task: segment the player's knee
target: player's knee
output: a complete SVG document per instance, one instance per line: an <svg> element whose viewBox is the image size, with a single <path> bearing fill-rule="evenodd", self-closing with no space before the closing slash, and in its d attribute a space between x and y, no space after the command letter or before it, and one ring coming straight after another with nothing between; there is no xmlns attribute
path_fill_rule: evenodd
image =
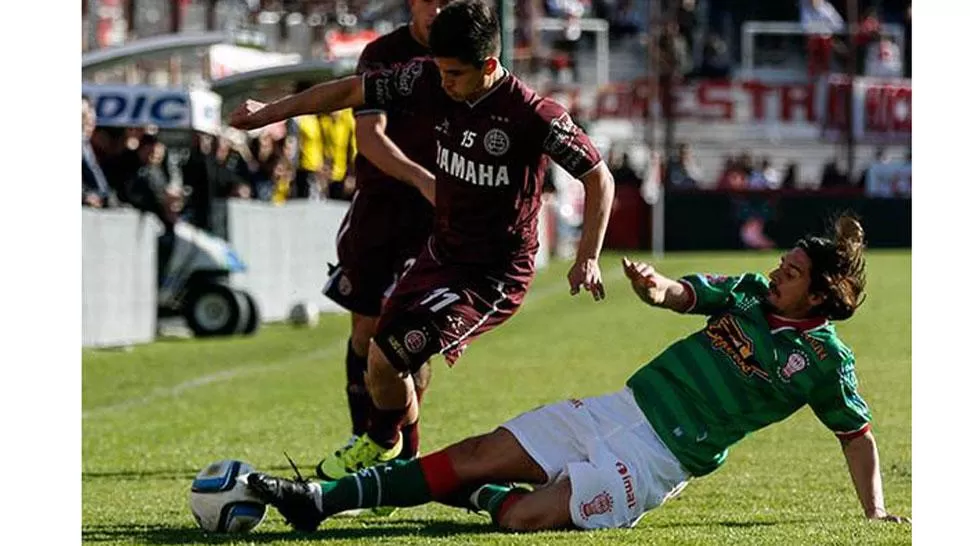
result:
<svg viewBox="0 0 970 546"><path fill-rule="evenodd" d="M530 501L528 494L511 505L501 513L497 523L503 529L515 532L533 532L554 529L560 527L553 516L536 503Z"/></svg>
<svg viewBox="0 0 970 546"><path fill-rule="evenodd" d="M374 317L354 314L352 321L351 342L353 351L359 355L368 355L370 342L376 332L378 319Z"/></svg>
<svg viewBox="0 0 970 546"><path fill-rule="evenodd" d="M375 344L371 342L368 357L368 365L365 377L365 383L369 392L375 400L380 399L384 393L400 389L400 385L408 374L397 369L393 365L386 357L381 349Z"/></svg>
<svg viewBox="0 0 970 546"><path fill-rule="evenodd" d="M414 380L416 392L418 393L419 398L427 389L430 383L431 377L431 367L429 363L424 363L417 371L412 374Z"/></svg>
<svg viewBox="0 0 970 546"><path fill-rule="evenodd" d="M464 481L488 481L494 478L495 464L502 459L495 452L495 446L493 440L495 432L467 438L446 448L456 474Z"/></svg>

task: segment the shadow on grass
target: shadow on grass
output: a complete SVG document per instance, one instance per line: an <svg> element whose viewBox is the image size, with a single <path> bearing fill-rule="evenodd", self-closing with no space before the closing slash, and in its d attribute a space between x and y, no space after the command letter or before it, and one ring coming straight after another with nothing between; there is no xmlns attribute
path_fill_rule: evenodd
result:
<svg viewBox="0 0 970 546"><path fill-rule="evenodd" d="M147 544L168 545L193 543L212 544L222 544L237 543L241 540L247 543L267 543L276 541L341 539L360 540L375 540L398 537L431 538L474 534L481 535L501 532L485 521L479 523L414 519L382 520L367 523L368 527L340 528L331 528L326 525L312 533L277 531L262 532L258 530L245 535L236 535L208 533L196 528L172 527L161 525L93 525L82 528L82 541L88 543L107 542L127 540Z"/></svg>
<svg viewBox="0 0 970 546"><path fill-rule="evenodd" d="M200 470L198 469L187 468L177 469L167 469L125 470L100 472L102 471L82 472L82 480L95 479L122 480L157 479L181 479L192 480ZM275 466L261 467L260 470L277 474L284 475L288 472L292 472L291 467L287 466Z"/></svg>
<svg viewBox="0 0 970 546"><path fill-rule="evenodd" d="M693 527L708 527L717 526L731 528L743 528L769 527L781 524L786 525L804 523L810 523L815 520L800 519L800 520L768 521L711 521L707 520L703 521L674 522L653 524L649 523L642 523L637 527L642 528L655 528L659 529L664 528Z"/></svg>

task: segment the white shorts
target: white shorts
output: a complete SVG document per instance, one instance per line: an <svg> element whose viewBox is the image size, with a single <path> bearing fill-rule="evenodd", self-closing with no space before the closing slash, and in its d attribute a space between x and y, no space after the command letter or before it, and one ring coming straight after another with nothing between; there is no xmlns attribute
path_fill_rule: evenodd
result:
<svg viewBox="0 0 970 546"><path fill-rule="evenodd" d="M613 394L551 404L518 416L501 426L511 432L530 456L542 467L549 477L547 485L569 477L571 484L570 511L572 520L577 527L587 529L632 527L649 511L679 493L687 483L689 475L658 437L638 406L630 390L626 388Z"/></svg>

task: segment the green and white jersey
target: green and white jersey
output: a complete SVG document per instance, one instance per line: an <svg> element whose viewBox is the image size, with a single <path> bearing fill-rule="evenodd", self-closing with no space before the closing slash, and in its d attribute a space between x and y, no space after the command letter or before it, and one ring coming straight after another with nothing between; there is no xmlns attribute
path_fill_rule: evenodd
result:
<svg viewBox="0 0 970 546"><path fill-rule="evenodd" d="M872 416L858 392L852 351L838 338L834 327L827 320L791 321L772 315L763 301L768 291L768 280L759 273L728 277L694 274L680 280L693 296L693 304L688 312L710 317L705 328L673 344L652 361L638 370L627 382L643 412L659 436L688 472L695 476L708 474L720 466L726 458L728 447L749 433L786 418L808 403L822 423L837 434L851 436L865 433Z"/></svg>

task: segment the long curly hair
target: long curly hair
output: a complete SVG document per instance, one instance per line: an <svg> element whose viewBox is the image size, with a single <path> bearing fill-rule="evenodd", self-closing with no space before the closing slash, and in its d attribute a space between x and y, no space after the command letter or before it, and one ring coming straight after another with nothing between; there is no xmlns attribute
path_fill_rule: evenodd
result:
<svg viewBox="0 0 970 546"><path fill-rule="evenodd" d="M842 213L832 223L829 237L810 236L799 240L795 246L805 251L811 260L811 291L822 296L825 300L815 308L815 312L831 320L844 320L850 318L865 299L866 271L864 231L858 217L851 213Z"/></svg>

